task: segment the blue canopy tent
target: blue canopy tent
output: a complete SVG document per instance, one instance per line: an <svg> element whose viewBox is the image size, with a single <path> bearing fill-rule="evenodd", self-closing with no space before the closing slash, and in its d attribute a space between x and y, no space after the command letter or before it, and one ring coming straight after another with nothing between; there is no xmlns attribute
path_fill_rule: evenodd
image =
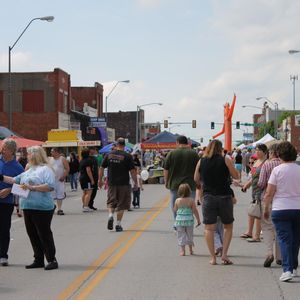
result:
<svg viewBox="0 0 300 300"><path fill-rule="evenodd" d="M108 153L113 150L112 149L112 148L114 144L115 143L110 143L112 144L109 144L105 146L99 150L99 153L104 154ZM128 152L132 152L132 148L126 145L125 146L125 151Z"/></svg>

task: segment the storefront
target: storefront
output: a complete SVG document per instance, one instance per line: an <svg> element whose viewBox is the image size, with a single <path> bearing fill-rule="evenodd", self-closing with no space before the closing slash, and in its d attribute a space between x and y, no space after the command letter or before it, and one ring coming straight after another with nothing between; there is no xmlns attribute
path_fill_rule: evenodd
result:
<svg viewBox="0 0 300 300"><path fill-rule="evenodd" d="M98 147L102 146L100 141L83 141L82 139L81 130L62 130L56 129L48 132L48 139L43 145L46 151L48 156L50 156L50 152L51 148L55 147L59 148L64 155L68 157L71 152L75 152L79 157L82 149L81 148L94 146Z"/></svg>

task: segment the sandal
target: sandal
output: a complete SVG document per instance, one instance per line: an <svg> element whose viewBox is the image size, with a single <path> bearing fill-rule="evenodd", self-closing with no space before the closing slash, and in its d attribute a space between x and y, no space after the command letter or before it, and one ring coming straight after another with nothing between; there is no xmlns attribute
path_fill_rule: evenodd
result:
<svg viewBox="0 0 300 300"><path fill-rule="evenodd" d="M274 256L272 255L270 256L268 256L265 261L264 263L264 267L266 268L270 267L272 263L274 260Z"/></svg>
<svg viewBox="0 0 300 300"><path fill-rule="evenodd" d="M228 259L222 259L222 264L225 265L232 265L233 263L231 260L227 258Z"/></svg>
<svg viewBox="0 0 300 300"><path fill-rule="evenodd" d="M246 238L244 239L251 238L252 238L252 236L247 234L248 233L243 233L241 236L240 234L240 238Z"/></svg>
<svg viewBox="0 0 300 300"><path fill-rule="evenodd" d="M251 238L247 238L247 240L250 244L251 243L261 242L260 238L255 238L257 239Z"/></svg>

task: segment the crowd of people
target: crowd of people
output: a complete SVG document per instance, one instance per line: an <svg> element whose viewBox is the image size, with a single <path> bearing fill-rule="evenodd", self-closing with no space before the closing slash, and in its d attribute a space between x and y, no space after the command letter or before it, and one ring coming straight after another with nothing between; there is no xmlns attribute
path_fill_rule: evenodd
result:
<svg viewBox="0 0 300 300"><path fill-rule="evenodd" d="M164 169L165 183L171 194L171 206L174 218L174 228L177 234L181 257L185 255L185 246L189 246L191 255L193 243L191 227L193 223L192 218L193 213L197 220L197 227L200 223L200 218L186 199L188 197L196 203L201 202L202 208L203 222L205 226L205 238L210 256L210 264L217 265L217 255L221 256L222 264L229 265L234 264L228 256L228 252L232 237L232 231L234 220L233 209L236 199L231 184L241 188L244 193L251 187L251 208L248 212L248 228L240 237L250 242L261 242L261 233L263 233L266 246L266 256L263 266L270 267L275 257L277 264L282 265L283 272L279 279L284 282L288 281L297 276L298 260L300 241L300 166L296 164L297 152L294 146L287 141L272 145L269 150L265 144L258 144L253 150L249 148L245 151L235 150L231 154L224 150L220 141L212 140L207 147L198 153L198 159L189 147L185 137L177 137L178 148L167 155L165 160ZM254 214L252 210L254 206L258 208L259 214ZM185 185L189 186L189 193L184 189ZM247 180L243 182L243 171Z"/></svg>
<svg viewBox="0 0 300 300"><path fill-rule="evenodd" d="M269 149L263 144L257 145L255 149L239 150L229 153L222 148L222 143L218 140L212 140L206 148L199 151L191 149L186 136L177 136L177 149L167 152L157 152L147 151L141 161L137 154L133 155L125 151L125 139L119 138L110 152L103 156L93 147L82 150L80 161L75 153L71 153L68 159L63 156L57 148L53 148L49 159L42 147L38 146L22 149L20 159L16 159L17 144L9 138L3 141L0 162L0 265L7 266L10 236L11 218L16 200L20 198L20 208L23 213L26 231L32 246L34 260L26 269L41 268L49 270L58 268L55 245L51 227L52 216L55 212L60 216L64 215L63 202L66 197L65 184L66 178L70 181L71 191L77 191L79 182L82 192L82 212L87 213L97 210L93 203L99 188L107 188L107 206L108 210L107 229L123 232L122 221L125 211L140 208L140 192L144 189L141 174L142 166L157 164L163 169L165 187L170 190L170 203L174 220L173 229L176 233L181 256L186 256L186 245L193 255L193 240L194 216L198 227L201 223L200 216L197 205L201 204L205 236L210 258L210 265L217 265L217 256L221 257L222 264L229 265L234 264L228 254L232 237L234 219L233 206L237 202L231 185L240 187L244 193L251 187L251 203L257 205L261 211L259 216L248 213L248 228L240 237L250 242L260 242L262 232L266 246L266 256L263 267L270 267L274 260L283 267L283 272L279 280L288 282L297 274L300 233L300 167L295 162L298 152L288 141L272 145ZM47 260L46 266L43 259Z"/></svg>

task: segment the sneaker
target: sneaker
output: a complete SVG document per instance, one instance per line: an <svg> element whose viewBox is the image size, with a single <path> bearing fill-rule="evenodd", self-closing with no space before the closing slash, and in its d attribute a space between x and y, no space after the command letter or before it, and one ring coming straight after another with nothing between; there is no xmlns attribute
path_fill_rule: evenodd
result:
<svg viewBox="0 0 300 300"><path fill-rule="evenodd" d="M113 230L113 225L114 221L113 217L110 217L108 220L107 229L109 230Z"/></svg>
<svg viewBox="0 0 300 300"><path fill-rule="evenodd" d="M117 233L118 232L122 232L123 230L122 226L120 225L116 225L115 229Z"/></svg>
<svg viewBox="0 0 300 300"><path fill-rule="evenodd" d="M285 282L290 281L293 277L291 272L289 271L283 273L282 274L279 279L280 281Z"/></svg>
<svg viewBox="0 0 300 300"><path fill-rule="evenodd" d="M0 264L3 266L8 266L8 259L6 258L0 258Z"/></svg>
<svg viewBox="0 0 300 300"><path fill-rule="evenodd" d="M96 212L97 208L93 206L89 206L89 207L91 210L95 210Z"/></svg>
<svg viewBox="0 0 300 300"><path fill-rule="evenodd" d="M93 210L88 207L83 207L82 211L85 212L90 212Z"/></svg>
<svg viewBox="0 0 300 300"><path fill-rule="evenodd" d="M47 270L51 270L56 269L58 268L58 264L56 260L55 260L51 262L50 262L46 265L44 269Z"/></svg>
<svg viewBox="0 0 300 300"><path fill-rule="evenodd" d="M297 271L298 270L294 269L292 275L293 277L297 277L298 276Z"/></svg>
<svg viewBox="0 0 300 300"><path fill-rule="evenodd" d="M57 215L64 215L64 214L63 210L58 210L57 213Z"/></svg>

